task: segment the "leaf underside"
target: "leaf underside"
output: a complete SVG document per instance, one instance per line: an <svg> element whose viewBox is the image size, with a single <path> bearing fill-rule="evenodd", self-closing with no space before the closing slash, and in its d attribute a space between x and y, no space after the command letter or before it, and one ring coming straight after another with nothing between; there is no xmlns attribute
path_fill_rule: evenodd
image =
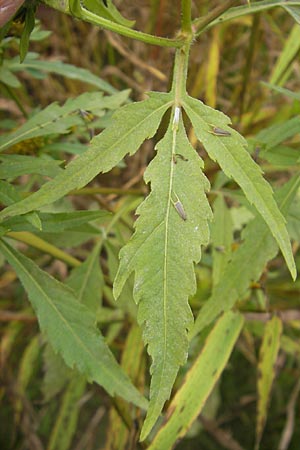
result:
<svg viewBox="0 0 300 450"><path fill-rule="evenodd" d="M67 194L72 190L81 188L87 184L97 175L101 172L107 172L119 163L122 158L128 153L131 155L135 153L145 139L152 137L156 132L162 117L171 104L171 98L170 94L150 93L148 99L142 102L126 105L119 109L114 115L113 123L99 135L93 139L89 148L86 152L78 157L68 165L64 171L49 182L43 185L40 190L21 201L4 209L0 214L0 219L9 216L24 214L30 211L38 209L57 200Z"/></svg>
<svg viewBox="0 0 300 450"><path fill-rule="evenodd" d="M126 374L122 371L95 325L95 315L88 310L83 304L79 303L72 290L65 285L59 282L43 271L33 262L5 242L0 240L0 250L16 272L28 294L30 300L38 318L41 330L46 334L54 350L62 355L67 365L71 368L75 367L89 379L95 381L105 388L110 395L117 394L141 407L146 408L147 402L131 383Z"/></svg>
<svg viewBox="0 0 300 450"><path fill-rule="evenodd" d="M280 212L274 199L271 187L263 177L260 167L253 160L245 148L246 143L243 137L237 132L229 127L230 119L222 113L205 105L200 101L186 96L183 106L191 121L198 139L203 144L211 159L217 162L228 177L232 178L239 184L248 200L252 204L253 204L266 223L277 242L282 252L292 276L294 280L296 276L296 269L291 247L289 236L287 231L284 218ZM227 136L217 135L213 132L215 126L229 133Z"/></svg>
<svg viewBox="0 0 300 450"><path fill-rule="evenodd" d="M192 314L188 304L188 297L195 292L196 285L194 270L194 263L199 261L201 256L201 246L208 242L208 221L211 217L211 211L205 193L210 185L201 170L202 161L191 146L187 138L182 121L180 122L178 131L172 129L171 124L163 139L157 145L157 155L147 168L144 176L146 183L151 182L151 193L138 209L139 218L136 222L136 229L131 241L120 251L120 264L114 286L115 298L119 296L126 280L133 271L135 272L134 295L135 300L139 305L138 320L144 327L144 339L153 361L151 369L152 377L150 391L150 404L140 439L145 439L155 423L165 402L169 397L178 369L186 360L188 347L187 330L192 324ZM186 215L185 221L173 204L179 201Z"/></svg>

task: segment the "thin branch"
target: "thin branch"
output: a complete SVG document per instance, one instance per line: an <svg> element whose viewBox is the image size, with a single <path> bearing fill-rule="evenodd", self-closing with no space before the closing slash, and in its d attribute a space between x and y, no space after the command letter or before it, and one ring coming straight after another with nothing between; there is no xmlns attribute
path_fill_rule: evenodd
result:
<svg viewBox="0 0 300 450"><path fill-rule="evenodd" d="M192 28L195 36L196 36L200 35L205 28L211 23L219 17L226 11L234 5L239 0L228 0L223 3L215 8L208 14L204 17L203 18L201 17L197 19L193 22Z"/></svg>
<svg viewBox="0 0 300 450"><path fill-rule="evenodd" d="M192 30L191 25L191 0L181 0L181 15L182 13L181 22L181 30L184 34L185 33L191 34Z"/></svg>
<svg viewBox="0 0 300 450"><path fill-rule="evenodd" d="M295 413L296 403L300 390L300 380L298 380L293 390L289 401L287 407L287 417L286 422L280 441L279 445L278 450L287 450L289 446L294 430L295 424Z"/></svg>

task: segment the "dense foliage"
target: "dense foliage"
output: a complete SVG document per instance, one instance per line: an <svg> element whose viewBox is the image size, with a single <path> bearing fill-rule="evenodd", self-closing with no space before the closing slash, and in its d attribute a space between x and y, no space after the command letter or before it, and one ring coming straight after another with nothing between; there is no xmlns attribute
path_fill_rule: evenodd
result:
<svg viewBox="0 0 300 450"><path fill-rule="evenodd" d="M2 300L0 318L3 323L1 350L2 379L1 448L63 450L144 448L166 450L173 448L296 449L300 431L294 415L299 414L300 292L297 274L299 267L300 216L299 89L297 78L300 37L300 1L215 2L182 0L178 11L163 0L136 6L131 2L84 0L21 1L19 10L8 8L1 29L0 88L4 97L1 104L0 169L0 235ZM66 62L48 56L58 51Z"/></svg>

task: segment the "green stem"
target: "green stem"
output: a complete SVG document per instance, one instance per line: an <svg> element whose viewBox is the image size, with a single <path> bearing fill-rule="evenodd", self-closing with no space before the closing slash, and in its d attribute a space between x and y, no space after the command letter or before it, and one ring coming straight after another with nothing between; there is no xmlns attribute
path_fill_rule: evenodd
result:
<svg viewBox="0 0 300 450"><path fill-rule="evenodd" d="M181 9L182 13L181 24L181 31L184 33L192 34L191 21L191 0L181 0Z"/></svg>
<svg viewBox="0 0 300 450"><path fill-rule="evenodd" d="M55 0L41 0L46 4L53 8L98 26L103 27L103 28L117 33L123 36L144 42L148 44L161 46L162 47L167 47L180 48L182 45L182 39L172 39L156 36L138 31L99 16L85 8L80 4L80 0L59 1Z"/></svg>
<svg viewBox="0 0 300 450"><path fill-rule="evenodd" d="M163 47L173 47L178 48L182 46L182 39L172 39L155 36L135 30L113 22L107 19L100 17L93 13L85 9L84 10L84 19L89 22L96 25L100 26L108 30L115 32L119 34L148 44L157 45Z"/></svg>
<svg viewBox="0 0 300 450"><path fill-rule="evenodd" d="M186 84L189 58L190 42L185 45L185 46L181 48L176 50L174 67L173 72L173 79L171 91L174 95L174 107L180 107L182 99L186 94Z"/></svg>
<svg viewBox="0 0 300 450"><path fill-rule="evenodd" d="M7 232L6 236L18 241L25 243L44 252L49 254L54 257L68 264L72 267L78 267L82 262L49 243L29 232Z"/></svg>

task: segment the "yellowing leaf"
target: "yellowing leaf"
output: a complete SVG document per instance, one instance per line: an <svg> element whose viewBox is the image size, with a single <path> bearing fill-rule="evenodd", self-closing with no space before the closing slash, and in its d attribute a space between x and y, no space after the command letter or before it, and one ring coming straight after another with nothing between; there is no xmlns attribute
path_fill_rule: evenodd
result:
<svg viewBox="0 0 300 450"><path fill-rule="evenodd" d="M275 375L275 365L280 347L280 340L282 332L282 320L278 317L274 316L266 325L262 344L260 350L258 370L258 376L257 387L258 395L257 412L256 435L256 447L258 450L267 416L267 409L269 404L272 386Z"/></svg>

